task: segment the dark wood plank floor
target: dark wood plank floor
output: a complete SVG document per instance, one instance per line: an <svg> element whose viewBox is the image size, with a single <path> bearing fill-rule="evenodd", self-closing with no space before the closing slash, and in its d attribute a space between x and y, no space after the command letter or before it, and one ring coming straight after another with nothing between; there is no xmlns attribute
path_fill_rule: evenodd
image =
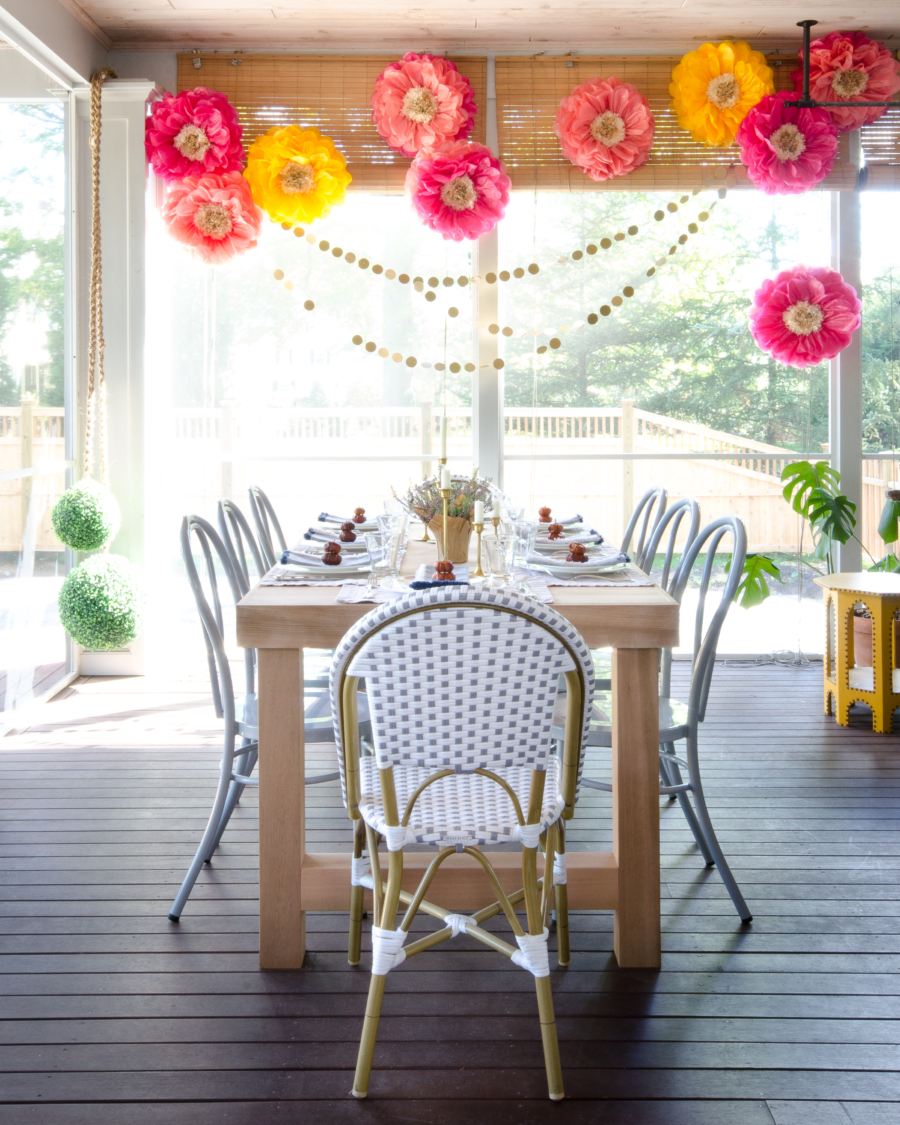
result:
<svg viewBox="0 0 900 1125"><path fill-rule="evenodd" d="M299 973L259 973L257 966L255 802L247 796L212 867L202 877L178 927L165 914L207 816L216 766L218 731L201 679L173 684L117 681L80 683L47 709L47 724L0 745L0 943L0 1125L34 1122L50 1125L272 1125L277 1122L565 1125L891 1125L900 1122L900 737L870 734L861 713L846 731L821 716L820 668L718 666L702 748L709 799L719 833L756 919L742 928L715 872L704 869L677 807L662 807L664 955L662 972L619 971L612 955L611 914L574 916L572 967L552 973L568 1099L558 1106L547 1102L531 977L466 938L415 959L390 975L370 1098L361 1104L348 1097L367 985L366 970L346 966L344 915L309 916L309 966ZM310 847L347 847L348 831L335 785L309 791ZM609 846L609 798L587 791L570 835L570 847Z"/></svg>

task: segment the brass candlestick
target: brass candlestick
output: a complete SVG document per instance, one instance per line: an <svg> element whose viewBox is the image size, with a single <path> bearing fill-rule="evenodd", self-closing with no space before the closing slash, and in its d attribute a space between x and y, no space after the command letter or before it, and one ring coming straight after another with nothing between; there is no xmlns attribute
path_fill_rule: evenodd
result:
<svg viewBox="0 0 900 1125"><path fill-rule="evenodd" d="M495 532L495 538L498 537L498 530L501 520L501 516L492 515L491 520L493 524Z"/></svg>
<svg viewBox="0 0 900 1125"><path fill-rule="evenodd" d="M422 538L417 541L422 542L430 542L428 531L428 526L423 516L422 520L424 533Z"/></svg>
<svg viewBox="0 0 900 1125"><path fill-rule="evenodd" d="M444 552L444 559L449 562L448 543L448 530L447 523L449 516L449 501L452 489L445 489L441 488L440 491L443 501L443 520Z"/></svg>
<svg viewBox="0 0 900 1125"><path fill-rule="evenodd" d="M477 536L477 568L475 572L475 577L481 578L485 577L481 564L482 552L481 543L484 526L483 522L479 523L474 523L473 526Z"/></svg>

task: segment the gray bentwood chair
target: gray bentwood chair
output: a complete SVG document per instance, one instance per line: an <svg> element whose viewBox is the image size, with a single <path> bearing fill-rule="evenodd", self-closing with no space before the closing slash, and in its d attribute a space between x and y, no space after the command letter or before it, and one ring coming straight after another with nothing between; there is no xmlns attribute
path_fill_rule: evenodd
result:
<svg viewBox="0 0 900 1125"><path fill-rule="evenodd" d="M252 648L243 651L245 691L240 704L236 699L230 666L225 646L222 601L219 590L219 570L224 577L235 604L247 593L249 586L240 567L233 562L231 553L210 523L196 515L183 517L181 531L181 552L200 618L206 650L215 714L224 720L224 737L218 784L209 819L196 853L169 911L169 920L178 921L203 865L210 862L244 789L259 783L252 775L258 759L258 708L255 687L256 653ZM314 696L303 717L306 743L332 741L333 733L328 695L323 691ZM206 590L197 567L192 548L192 537L198 545L206 580ZM340 774L335 772L305 779L307 785L336 780ZM363 728L369 730L366 702L362 700L359 707Z"/></svg>
<svg viewBox="0 0 900 1125"><path fill-rule="evenodd" d="M331 697L345 805L355 826L351 886L350 964L358 963L364 886L373 888L372 973L353 1089L354 1097L366 1097L386 976L404 960L463 932L502 953L534 975L550 1099L564 1097L549 975L548 923L554 883L560 963L569 963L564 824L574 814L593 688L593 669L589 650L572 625L552 608L518 593L461 586L410 593L372 610L347 633L336 650L331 670ZM483 868L498 901L472 914L455 914L424 898L443 861L462 852ZM507 896L482 845L517 842L522 848L522 890ZM405 846L424 845L439 849L413 895L401 890ZM357 678L366 677L375 754L363 757L354 714ZM560 675L566 676L568 712L562 755L554 754L550 737ZM406 944L412 922L419 910L438 919L441 927ZM515 946L480 924L503 912L512 930ZM388 878L384 886L377 846L382 839L388 851ZM537 878L537 851L543 845L546 878ZM526 933L514 909L523 901L528 919ZM398 924L398 907L408 908Z"/></svg>
<svg viewBox="0 0 900 1125"><path fill-rule="evenodd" d="M258 486L249 486L248 494L252 516L256 526L260 549L267 570L279 562L288 545L273 506L263 489Z"/></svg>
<svg viewBox="0 0 900 1125"><path fill-rule="evenodd" d="M691 681L687 704L671 697L671 649L663 652L659 704L660 794L678 801L707 866L716 866L742 922L751 922L752 916L717 839L706 803L699 764L698 737L699 726L705 718L718 641L724 620L737 592L746 555L746 535L741 519L725 516L712 521L697 535L670 581L668 591L680 603L699 555L706 552L701 575L694 629ZM717 547L728 534L732 539L731 565L717 606L704 632L706 603ZM586 745L611 748L611 700L607 693L597 692ZM589 788L611 791L610 783L585 778L582 783ZM685 742L686 758L675 755L675 743ZM557 720L553 736L560 740L564 730ZM687 770L687 781L682 774L682 770Z"/></svg>

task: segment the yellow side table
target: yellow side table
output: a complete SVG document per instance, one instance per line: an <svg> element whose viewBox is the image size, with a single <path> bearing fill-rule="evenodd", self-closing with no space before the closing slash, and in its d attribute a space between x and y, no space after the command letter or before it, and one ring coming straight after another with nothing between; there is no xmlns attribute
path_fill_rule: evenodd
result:
<svg viewBox="0 0 900 1125"><path fill-rule="evenodd" d="M815 583L823 588L826 617L826 636L824 654L824 703L826 716L835 713L837 724L849 726L849 708L853 702L864 702L872 708L874 732L891 734L894 709L900 706L900 671L895 669L893 618L900 607L900 574L877 572L836 573L815 579ZM855 667L853 609L859 602L871 612L873 628L873 667Z"/></svg>

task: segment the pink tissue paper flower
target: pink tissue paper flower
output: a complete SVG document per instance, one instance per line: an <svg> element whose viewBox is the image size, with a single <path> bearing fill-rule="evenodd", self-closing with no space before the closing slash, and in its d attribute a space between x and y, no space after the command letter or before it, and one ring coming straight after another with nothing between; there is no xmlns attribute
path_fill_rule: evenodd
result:
<svg viewBox="0 0 900 1125"><path fill-rule="evenodd" d="M625 175L646 162L654 138L655 121L647 100L634 86L615 77L607 79L592 79L575 88L570 95L562 99L556 117L554 129L566 158L598 182Z"/></svg>
<svg viewBox="0 0 900 1125"><path fill-rule="evenodd" d="M438 232L447 240L474 239L490 231L503 216L509 201L510 180L505 173L504 165L483 144L464 142L448 143L435 151L422 152L413 162L406 176L406 190L410 193L414 207L425 225Z"/></svg>
<svg viewBox="0 0 900 1125"><path fill-rule="evenodd" d="M833 358L847 346L861 322L861 303L854 288L843 281L839 273L827 267L807 267L798 265L779 273L775 279L767 279L754 295L754 303L749 313L751 333L758 346L783 364L802 368Z"/></svg>
<svg viewBox="0 0 900 1125"><path fill-rule="evenodd" d="M209 173L199 177L188 177L180 183L170 185L162 210L162 216L168 231L173 237L190 248L194 257L211 264L221 264L256 246L263 213L253 202L249 184L238 170L221 174Z"/></svg>
<svg viewBox="0 0 900 1125"><path fill-rule="evenodd" d="M476 113L476 105L471 85L452 62L442 57L425 54L407 53L401 61L389 64L377 79L371 101L373 122L382 138L393 148L411 159L424 149L432 149L454 140L462 140L470 134Z"/></svg>
<svg viewBox="0 0 900 1125"><path fill-rule="evenodd" d="M805 192L820 182L830 173L836 157L838 144L838 131L827 109L801 109L785 106L785 101L796 97L792 92L783 91L774 95L767 95L751 109L739 126L736 137L741 150L741 160L747 167L750 180L768 194L789 194Z"/></svg>
<svg viewBox="0 0 900 1125"><path fill-rule="evenodd" d="M886 112L885 107L852 109L853 101L882 101L890 99L900 88L900 64L882 44L872 40L862 32L834 32L813 41L810 50L810 95L817 101L847 100L848 106L827 109L841 133L851 131L880 118ZM796 93L802 93L802 67L792 74Z"/></svg>
<svg viewBox="0 0 900 1125"><path fill-rule="evenodd" d="M242 130L235 110L223 94L199 86L176 95L168 93L153 106L145 126L145 150L156 175L170 182L203 175L240 170L245 159L245 151L241 141Z"/></svg>

